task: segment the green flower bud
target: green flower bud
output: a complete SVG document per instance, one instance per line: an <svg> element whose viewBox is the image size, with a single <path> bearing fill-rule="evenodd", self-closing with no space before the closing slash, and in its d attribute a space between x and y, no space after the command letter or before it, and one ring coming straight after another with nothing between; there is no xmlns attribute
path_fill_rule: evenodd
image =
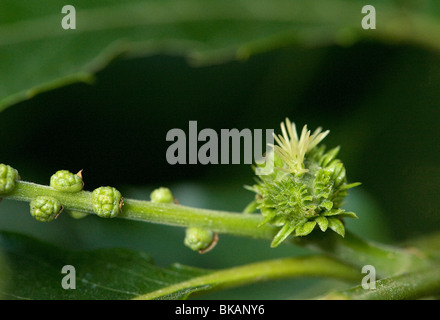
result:
<svg viewBox="0 0 440 320"><path fill-rule="evenodd" d="M120 192L116 189L112 187L99 187L93 191L92 196L92 203L94 212L99 216L105 218L112 218L117 216L121 212L121 208L123 204L123 199Z"/></svg>
<svg viewBox="0 0 440 320"><path fill-rule="evenodd" d="M169 188L161 187L156 189L150 194L150 198L152 202L157 203L174 203L174 197Z"/></svg>
<svg viewBox="0 0 440 320"><path fill-rule="evenodd" d="M33 217L37 220L43 222L49 222L57 218L61 212L63 208L61 202L53 197L45 196L39 196L30 202L30 212Z"/></svg>
<svg viewBox="0 0 440 320"><path fill-rule="evenodd" d="M79 174L74 174L66 170L59 170L55 174L51 176L50 182L50 186L55 189L59 191L66 192L78 192L82 190L84 184L82 179Z"/></svg>
<svg viewBox="0 0 440 320"><path fill-rule="evenodd" d="M90 214L87 212L85 212L73 210L68 210L70 211L67 211L70 216L75 219L81 219L86 217Z"/></svg>
<svg viewBox="0 0 440 320"><path fill-rule="evenodd" d="M17 170L13 168L8 165L2 164L0 164L0 194L6 194L12 192L15 187L19 177L18 172Z"/></svg>
<svg viewBox="0 0 440 320"><path fill-rule="evenodd" d="M208 251L213 248L218 241L217 235L213 232L209 230L197 227L191 227L186 229L186 233L184 241L184 244L191 249L200 253L204 253Z"/></svg>

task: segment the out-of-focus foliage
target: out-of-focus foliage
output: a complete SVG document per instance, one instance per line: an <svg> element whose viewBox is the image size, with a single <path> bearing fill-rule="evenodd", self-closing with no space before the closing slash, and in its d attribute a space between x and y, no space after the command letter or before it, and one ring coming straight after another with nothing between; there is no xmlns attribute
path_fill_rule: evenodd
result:
<svg viewBox="0 0 440 320"><path fill-rule="evenodd" d="M245 59L254 54L290 45L317 47L332 44L349 45L365 39L373 39L387 42L417 44L438 50L440 46L437 40L440 35L440 27L435 12L440 8L436 1L394 1L390 3L371 1L367 5L373 5L377 13L378 27L374 31L361 29L361 21L368 11L361 9L366 5L363 1L333 0L326 1L312 0L307 2L282 0L268 1L264 0L210 1L192 0L183 2L174 0L160 1L143 1L133 0L121 2L112 0L89 1L77 0L65 7L56 0L46 1L44 6L31 0L16 1L12 0L2 0L0 18L1 78L3 85L0 92L0 108L4 108L18 101L32 97L40 92L78 81L92 82L94 72L119 55L145 55L163 52L185 56L196 64L219 63L234 59Z"/></svg>
<svg viewBox="0 0 440 320"><path fill-rule="evenodd" d="M438 230L440 223L438 188L440 177L440 149L437 144L440 124L440 10L438 1L369 1L377 10L377 30L361 30L363 1L184 1L124 1L72 1L77 10L77 30L63 30L60 26L62 15L60 1L0 1L0 104L0 161L18 169L23 180L49 184L50 175L61 169L77 172L82 169L86 191L106 184L118 188L123 195L146 200L154 188L167 185L182 204L235 211L241 211L254 195L242 187L253 182L253 174L249 165L169 165L166 161L166 133L174 127L188 131L188 121L197 120L199 129L274 128L287 116L299 125L320 126L331 131L325 142L329 149L341 145L340 159L346 164L348 182L361 181L363 185L349 192L345 208L356 213L360 220L347 222L347 228L372 239L396 241ZM207 268L222 268L273 257L302 254L303 250L285 246L271 250L267 241L221 236L215 249L202 256L183 246L184 230L116 219L107 222L92 216L78 221L64 216L45 226L30 217L28 204L5 201L0 204L0 230L17 231L70 248L126 247L147 252L163 267L175 262ZM264 285L222 293L229 297L248 298L283 298L295 296L307 282L296 281ZM90 79L91 74L95 77L93 84L67 83ZM88 32L81 32L82 25L88 27Z"/></svg>

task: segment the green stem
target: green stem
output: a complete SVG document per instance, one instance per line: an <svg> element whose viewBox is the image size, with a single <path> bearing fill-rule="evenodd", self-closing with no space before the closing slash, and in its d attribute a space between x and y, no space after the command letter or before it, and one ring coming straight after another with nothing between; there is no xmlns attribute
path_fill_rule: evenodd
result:
<svg viewBox="0 0 440 320"><path fill-rule="evenodd" d="M262 215L235 213L189 207L181 205L158 203L128 199L124 199L124 205L118 217L122 218L182 227L197 227L206 228L218 233L226 233L234 235L270 240L271 241L279 229L268 224L258 227L263 220ZM414 252L393 247L381 245L365 241L348 232L344 238L332 232L314 232L306 237L290 237L289 242L309 248L350 264L360 269L366 264L373 265L381 276L387 276L422 267L426 264L426 260L420 252ZM6 199L10 199L29 202L36 197L43 195L55 197L62 203L65 209L73 211L93 213L91 197L91 192L83 191L75 193L68 193L60 192L50 187L27 182L19 181L13 192L3 196Z"/></svg>
<svg viewBox="0 0 440 320"><path fill-rule="evenodd" d="M183 292L184 296L178 298L187 298L191 293L192 289L197 288L205 287L204 292L235 287L256 282L295 277L317 277L334 278L359 283L361 279L361 274L356 270L344 264L333 259L320 256L306 256L308 257L287 258L265 261L227 269L215 272L157 290L135 298L138 300L145 300L175 298L176 293Z"/></svg>
<svg viewBox="0 0 440 320"><path fill-rule="evenodd" d="M292 241L298 245L308 248L316 252L320 252L326 255L337 258L360 268L365 265L371 265L376 268L379 277L385 277L425 267L429 265L430 261L425 253L415 248L404 248L381 244L376 243L362 239L347 230L344 239L334 233L314 233L307 237L302 237L292 238Z"/></svg>
<svg viewBox="0 0 440 320"><path fill-rule="evenodd" d="M321 299L358 300L400 300L419 299L439 295L440 293L440 269L438 265L434 265L434 267L422 269L417 271L379 280L375 282L375 288L369 289L365 289L361 286L338 292L333 292L321 298Z"/></svg>
<svg viewBox="0 0 440 320"><path fill-rule="evenodd" d="M134 220L175 226L188 227L197 227L206 228L218 233L227 233L235 235L271 240L277 231L277 228L268 225L260 227L257 226L262 220L259 215L250 215L189 207L181 205L160 203L129 199L124 199L124 204L121 212L117 217ZM65 209L73 211L93 213L92 200L92 193L87 191L83 191L75 193L68 193L60 192L50 187L27 182L19 181L16 186L13 192L2 196L7 199L29 202L37 196L45 195L57 198L63 205Z"/></svg>
<svg viewBox="0 0 440 320"><path fill-rule="evenodd" d="M259 215L244 215L246 214L196 208L173 204L153 203L148 201L130 200L124 200L123 212L118 216L129 219L176 226L190 227L191 226L209 229L218 233L226 233L236 235L264 239L271 239L277 232L276 228L271 226L257 227L262 220Z"/></svg>

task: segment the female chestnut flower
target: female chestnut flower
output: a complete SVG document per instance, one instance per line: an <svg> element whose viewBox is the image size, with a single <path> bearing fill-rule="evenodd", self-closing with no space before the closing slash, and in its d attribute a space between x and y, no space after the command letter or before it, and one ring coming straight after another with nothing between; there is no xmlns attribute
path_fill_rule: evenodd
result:
<svg viewBox="0 0 440 320"><path fill-rule="evenodd" d="M339 151L339 146L326 152L324 146L317 145L328 135L329 131L322 132L321 128L316 129L313 134L304 126L300 136L297 135L295 124L286 118L285 123L281 123L282 135L273 135L278 145L274 146L274 171L268 175L258 175L256 185L247 188L256 193L255 201L264 218L262 225L268 223L281 227L271 243L272 248L278 246L290 235L299 236L305 236L311 233L317 225L323 232L329 228L342 236L346 235L342 220L345 217L357 217L354 213L346 211L340 208L348 189L359 185L359 183L347 184L345 168L342 162L336 158Z"/></svg>

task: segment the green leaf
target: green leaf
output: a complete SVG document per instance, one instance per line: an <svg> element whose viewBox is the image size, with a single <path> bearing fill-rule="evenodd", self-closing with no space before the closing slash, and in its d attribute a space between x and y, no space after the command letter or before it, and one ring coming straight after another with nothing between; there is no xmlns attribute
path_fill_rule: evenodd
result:
<svg viewBox="0 0 440 320"><path fill-rule="evenodd" d="M139 251L115 248L109 249L99 249L87 251L70 251L41 242L29 237L12 233L0 232L0 298L5 299L131 299L143 294L163 288L198 276L205 275L209 271L175 264L168 268L164 268L156 266L149 255ZM71 273L61 273L64 265L72 265L75 269L76 289L63 289L62 284L62 279ZM186 295L199 289L195 287L190 289L186 288L185 292L174 292L175 297Z"/></svg>
<svg viewBox="0 0 440 320"><path fill-rule="evenodd" d="M327 200L323 201L320 205L322 207L326 209L328 210L326 211L330 211L331 210L333 206L333 202L329 200Z"/></svg>
<svg viewBox="0 0 440 320"><path fill-rule="evenodd" d="M311 233L316 225L317 223L317 221L313 220L314 221L309 221L304 223L304 224L299 225L295 230L295 235L298 236L305 236Z"/></svg>
<svg viewBox="0 0 440 320"><path fill-rule="evenodd" d="M328 220L327 218L323 216L320 216L315 219L315 220L318 224L319 228L320 226L321 231L325 232L327 230L328 226Z"/></svg>
<svg viewBox="0 0 440 320"><path fill-rule="evenodd" d="M354 182L356 183L347 184L343 184L345 185L341 186L341 190L347 190L351 188L353 188L362 184L359 182Z"/></svg>
<svg viewBox="0 0 440 320"><path fill-rule="evenodd" d="M338 154L340 150L340 146L338 146L334 148L327 152L326 153L322 158L321 163L320 163L322 167L327 167L330 163L331 161L335 159Z"/></svg>
<svg viewBox="0 0 440 320"><path fill-rule="evenodd" d="M339 215L345 212L343 209L339 209L339 208L337 209L333 209L329 211L324 211L323 213L324 217L325 215L326 217Z"/></svg>
<svg viewBox="0 0 440 320"><path fill-rule="evenodd" d="M357 220L358 216L353 212L350 212L346 211L343 209L331 209L333 210L323 212L323 215L327 217L334 216L345 217L352 218L356 218Z"/></svg>
<svg viewBox="0 0 440 320"><path fill-rule="evenodd" d="M278 246L295 230L296 224L290 225L292 224L286 223L285 223L281 229L278 232L273 239L271 243L271 247L274 248Z"/></svg>
<svg viewBox="0 0 440 320"><path fill-rule="evenodd" d="M333 230L335 232L343 237L345 236L345 228L342 222L338 218L330 217L328 219L329 224L329 228Z"/></svg>
<svg viewBox="0 0 440 320"><path fill-rule="evenodd" d="M403 42L421 45L439 50L440 23L434 13L439 3L434 0L426 0L423 6L416 6L417 1L394 2L388 4L377 0L369 2L380 16L380 27L372 31L361 29L361 8L365 5L364 1L329 0L324 2L319 0L300 1L284 0L245 0L223 1L189 0L184 2L176 0L152 1L129 0L122 2L111 0L90 1L78 0L74 2L76 13L76 29L63 29L60 21L67 15L60 13L64 4L56 0L48 0L42 3L31 0L2 0L0 16L0 71L0 110L25 99L29 99L39 93L75 82L93 82L95 73L118 56L143 56L158 53L185 55L194 64L219 63L236 59L246 59L251 55L291 45L318 46L333 44L350 45L362 39L377 39L392 43Z"/></svg>
<svg viewBox="0 0 440 320"><path fill-rule="evenodd" d="M168 268L157 267L148 255L142 252L126 249L111 248L86 251L73 251L62 249L22 235L0 231L0 299L100 299L185 299L193 294L220 289L229 288L257 282L284 278L316 276L335 278L347 281L359 281L359 271L344 264L325 256L305 256L294 258L283 258L263 261L221 270L206 270L175 264ZM61 272L66 265L73 266L75 270L75 289L63 289L63 278L72 274L70 272Z"/></svg>
<svg viewBox="0 0 440 320"><path fill-rule="evenodd" d="M338 216L342 217L346 217L358 219L358 216L353 212L345 211Z"/></svg>

